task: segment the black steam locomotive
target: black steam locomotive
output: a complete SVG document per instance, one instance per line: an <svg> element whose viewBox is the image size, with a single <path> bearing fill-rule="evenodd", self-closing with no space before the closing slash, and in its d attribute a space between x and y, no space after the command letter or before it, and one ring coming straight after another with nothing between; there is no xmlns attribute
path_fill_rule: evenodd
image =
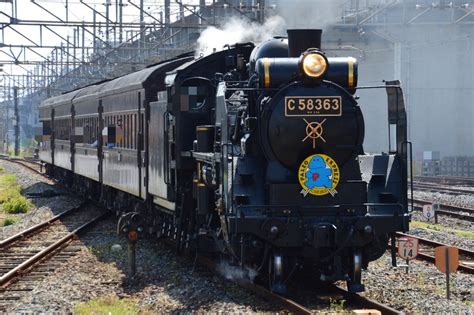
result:
<svg viewBox="0 0 474 315"><path fill-rule="evenodd" d="M357 61L353 58L327 58L320 48L321 30L288 30L288 38L276 38L255 46L251 43L235 44L208 56L195 59L190 53L128 75L82 88L44 101L40 107L40 119L43 124L43 139L39 154L49 173L87 196L98 200L121 215L119 231L128 235L151 235L175 238L178 251L186 249L207 255L225 257L232 263L251 269L268 278L273 291L284 292L288 280L295 270L302 270L324 281L347 280L350 291L362 291L361 270L384 253L390 238L395 232L408 230L407 193L407 156L410 148L407 140L405 107L398 82L387 82L388 113L392 144L387 153L365 155L363 148L364 119L353 95L357 88Z"/></svg>

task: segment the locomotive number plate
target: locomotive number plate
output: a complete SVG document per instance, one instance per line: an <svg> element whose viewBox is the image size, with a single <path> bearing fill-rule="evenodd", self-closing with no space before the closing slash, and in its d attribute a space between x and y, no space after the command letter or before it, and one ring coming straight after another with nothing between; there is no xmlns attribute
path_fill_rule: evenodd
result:
<svg viewBox="0 0 474 315"><path fill-rule="evenodd" d="M342 101L340 96L289 96L285 98L285 116L342 116Z"/></svg>

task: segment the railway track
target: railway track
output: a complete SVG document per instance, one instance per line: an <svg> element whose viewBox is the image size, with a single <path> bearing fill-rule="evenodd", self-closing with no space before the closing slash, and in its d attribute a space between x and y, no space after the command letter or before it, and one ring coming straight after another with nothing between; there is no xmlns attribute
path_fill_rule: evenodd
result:
<svg viewBox="0 0 474 315"><path fill-rule="evenodd" d="M339 300L343 299L347 302L346 306L350 306L352 308L358 308L366 310L377 310L381 312L381 314L402 314L402 313L386 305L352 292L350 292L336 285L328 285L323 294L326 300L329 297L334 297L335 300ZM239 285L259 296L263 297L265 299L276 303L291 313L308 315L313 313L315 311L297 302L293 299L284 297L274 293L263 287L247 282L240 281ZM319 298L317 294L313 294L312 298Z"/></svg>
<svg viewBox="0 0 474 315"><path fill-rule="evenodd" d="M443 243L436 242L425 238L422 238L417 236L396 232L397 237L409 237L418 239L420 247L417 259L428 261L434 263L435 261L434 252L434 248L441 246L450 246ZM470 274L474 274L474 251L466 250L468 249L459 248L459 253L460 257L458 269Z"/></svg>
<svg viewBox="0 0 474 315"><path fill-rule="evenodd" d="M434 183L420 182L413 182L414 188L416 190L426 191L437 192L442 192L446 193L459 195L464 194L471 195L469 194L474 194L474 190L470 189L455 187L447 186Z"/></svg>
<svg viewBox="0 0 474 315"><path fill-rule="evenodd" d="M344 299L351 308L355 308L377 310L384 314L402 314L402 313L388 306L360 295L346 290L338 286L330 284L325 287L324 292L313 292L311 296L314 299L318 299L318 294L324 295L324 297L332 296L336 299ZM296 314L313 314L315 311L292 298L284 297L273 292L264 287L243 279L230 279L235 283L241 287L268 301L280 306L281 309ZM204 256L197 256L196 262L211 272L215 272L218 268L216 261L210 259ZM173 245L174 241L168 241L168 244Z"/></svg>
<svg viewBox="0 0 474 315"><path fill-rule="evenodd" d="M5 160L9 162L21 165L38 174L44 176L46 176L44 172L44 168L41 162L39 162L33 159L28 160L19 158L15 158L9 157L2 155L1 157L0 155L0 159Z"/></svg>
<svg viewBox="0 0 474 315"><path fill-rule="evenodd" d="M470 222L474 222L474 209L470 208L461 207L444 204L440 204L440 209L436 211L438 215L443 215L464 220ZM413 199L415 209L420 211L422 210L422 206L428 204L432 204L433 202L425 200L419 199Z"/></svg>
<svg viewBox="0 0 474 315"><path fill-rule="evenodd" d="M48 220L1 241L0 246L0 313L7 311L12 303L21 298L23 293L33 290L35 283L42 280L46 275L52 272L80 249L79 245L75 239L77 235L83 232L104 217L107 213L97 214L96 208L85 204L63 212Z"/></svg>
<svg viewBox="0 0 474 315"><path fill-rule="evenodd" d="M416 176L415 179L416 181L425 182L438 183L450 185L455 185L474 186L474 178L472 177L467 177L445 176Z"/></svg>

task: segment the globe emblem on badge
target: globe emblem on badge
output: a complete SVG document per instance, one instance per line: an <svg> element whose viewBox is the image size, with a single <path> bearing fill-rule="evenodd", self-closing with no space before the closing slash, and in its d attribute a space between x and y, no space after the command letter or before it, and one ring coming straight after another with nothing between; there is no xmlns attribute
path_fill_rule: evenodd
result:
<svg viewBox="0 0 474 315"><path fill-rule="evenodd" d="M298 176L299 182L302 187L301 194L306 197L309 194L316 196L322 196L330 194L334 197L337 192L335 188L337 187L340 177L339 167L335 161L329 156L322 154L315 154L306 158L301 164L298 171Z"/></svg>

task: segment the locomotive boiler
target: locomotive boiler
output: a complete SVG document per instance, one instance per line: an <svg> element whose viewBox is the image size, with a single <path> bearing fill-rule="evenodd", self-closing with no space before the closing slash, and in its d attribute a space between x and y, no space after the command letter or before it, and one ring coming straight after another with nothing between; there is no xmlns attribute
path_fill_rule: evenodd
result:
<svg viewBox="0 0 474 315"><path fill-rule="evenodd" d="M355 97L358 74L357 59L350 57L327 57L321 49L321 30L288 30L288 38L275 38L255 46L251 43L236 44L207 56L196 59L189 53L116 79L86 87L45 101L40 108L44 131L40 157L47 165L48 172L103 203L121 215L118 230L126 234L151 235L176 239L177 251L188 250L214 257L224 257L228 262L258 273L257 281L267 279L273 291L284 293L292 274L302 271L323 281L347 280L350 291L362 291L361 270L385 253L390 237L394 241L394 232L408 230L407 191L407 168L410 149L406 131L406 116L402 93L397 81L386 83L391 143L386 153L368 154L363 151L364 119Z"/></svg>

